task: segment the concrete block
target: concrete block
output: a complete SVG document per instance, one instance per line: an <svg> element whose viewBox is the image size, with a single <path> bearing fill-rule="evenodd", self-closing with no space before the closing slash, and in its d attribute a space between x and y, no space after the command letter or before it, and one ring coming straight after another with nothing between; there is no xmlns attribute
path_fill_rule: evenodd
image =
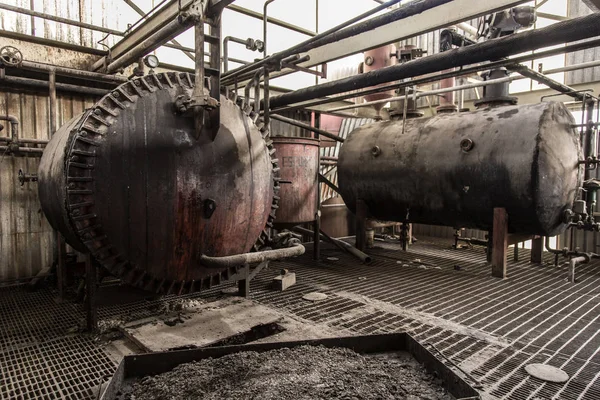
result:
<svg viewBox="0 0 600 400"><path fill-rule="evenodd" d="M277 291L283 291L292 286L296 283L296 277L295 273L291 272L287 272L286 274L279 275L273 279L273 289Z"/></svg>

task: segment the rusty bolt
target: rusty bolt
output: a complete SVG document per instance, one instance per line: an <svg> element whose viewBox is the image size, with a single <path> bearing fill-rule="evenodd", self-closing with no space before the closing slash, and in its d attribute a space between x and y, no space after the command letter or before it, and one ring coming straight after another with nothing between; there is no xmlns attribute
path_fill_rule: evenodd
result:
<svg viewBox="0 0 600 400"><path fill-rule="evenodd" d="M461 139L460 146L462 151L467 152L468 152L473 149L474 145L474 142L470 139L466 138L462 140Z"/></svg>
<svg viewBox="0 0 600 400"><path fill-rule="evenodd" d="M369 66L373 65L375 60L374 59L372 56L367 56L365 59L365 65Z"/></svg>

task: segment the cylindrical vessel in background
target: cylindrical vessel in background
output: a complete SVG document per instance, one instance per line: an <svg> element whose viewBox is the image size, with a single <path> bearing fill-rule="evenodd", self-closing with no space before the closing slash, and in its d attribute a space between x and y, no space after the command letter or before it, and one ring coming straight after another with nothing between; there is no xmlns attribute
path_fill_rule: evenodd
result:
<svg viewBox="0 0 600 400"><path fill-rule="evenodd" d="M408 213L409 222L491 230L493 222L493 208L504 207L509 214L509 231L514 232L549 236L558 234L566 229L563 217L566 210L571 208L581 183L582 169L578 163L582 156L577 132L572 128L574 120L567 108L561 103L541 103L531 105L488 108L469 113L442 114L429 118L407 120L404 132L402 121L385 121L362 126L354 131L342 146L338 162L339 185L343 199L350 209L355 211L357 199L365 201L372 216L382 220L404 221Z"/></svg>
<svg viewBox="0 0 600 400"><path fill-rule="evenodd" d="M397 63L396 48L393 44L384 46L364 52L363 71L364 73L388 67ZM394 90L388 90L372 94L363 96L366 102L386 99L394 96ZM372 105L379 112L384 107L385 103Z"/></svg>
<svg viewBox="0 0 600 400"><path fill-rule="evenodd" d="M319 151L319 140L310 138L296 137L272 136L273 143L279 162L281 179L280 200L275 223L277 227L283 228L307 222L314 221L317 208L318 165Z"/></svg>

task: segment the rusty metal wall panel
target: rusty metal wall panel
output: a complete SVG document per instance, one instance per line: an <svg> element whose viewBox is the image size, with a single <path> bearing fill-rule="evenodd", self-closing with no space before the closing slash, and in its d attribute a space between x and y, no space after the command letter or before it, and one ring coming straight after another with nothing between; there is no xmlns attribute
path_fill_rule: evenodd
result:
<svg viewBox="0 0 600 400"><path fill-rule="evenodd" d="M27 183L20 187L17 179L19 169L31 173L37 172L39 158L16 158L0 154L0 282L4 282L33 276L52 262L54 238L52 230L41 211L36 183ZM19 137L24 138L49 139L49 101L46 95L31 93L21 93L14 91L0 91L0 114L13 114L20 120ZM58 124L62 123L93 104L93 98L58 96ZM6 129L0 133L3 137L8 133Z"/></svg>
<svg viewBox="0 0 600 400"><path fill-rule="evenodd" d="M567 72L565 78L565 82L570 85L592 82L600 80L600 67L596 67L594 68L589 68ZM566 64L567 66L593 61L600 59L600 48L593 48L585 50L566 54ZM584 4L582 0L568 0L568 17L573 18L588 15L593 13L588 6Z"/></svg>

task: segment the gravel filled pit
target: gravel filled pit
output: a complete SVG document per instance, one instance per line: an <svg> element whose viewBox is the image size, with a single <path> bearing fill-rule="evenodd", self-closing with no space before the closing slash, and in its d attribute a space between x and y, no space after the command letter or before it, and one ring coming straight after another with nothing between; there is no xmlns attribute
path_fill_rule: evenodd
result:
<svg viewBox="0 0 600 400"><path fill-rule="evenodd" d="M124 398L139 400L151 400L204 399L208 400L237 399L283 400L288 399L404 399L412 400L421 399L449 400L454 398L440 386L441 382L432 376L408 353L394 353L384 356L366 356L344 348L327 348L320 346L302 346L291 349L279 349L261 353L253 352L242 352L215 359L208 359L181 365L169 372L151 377L146 377L134 383Z"/></svg>

